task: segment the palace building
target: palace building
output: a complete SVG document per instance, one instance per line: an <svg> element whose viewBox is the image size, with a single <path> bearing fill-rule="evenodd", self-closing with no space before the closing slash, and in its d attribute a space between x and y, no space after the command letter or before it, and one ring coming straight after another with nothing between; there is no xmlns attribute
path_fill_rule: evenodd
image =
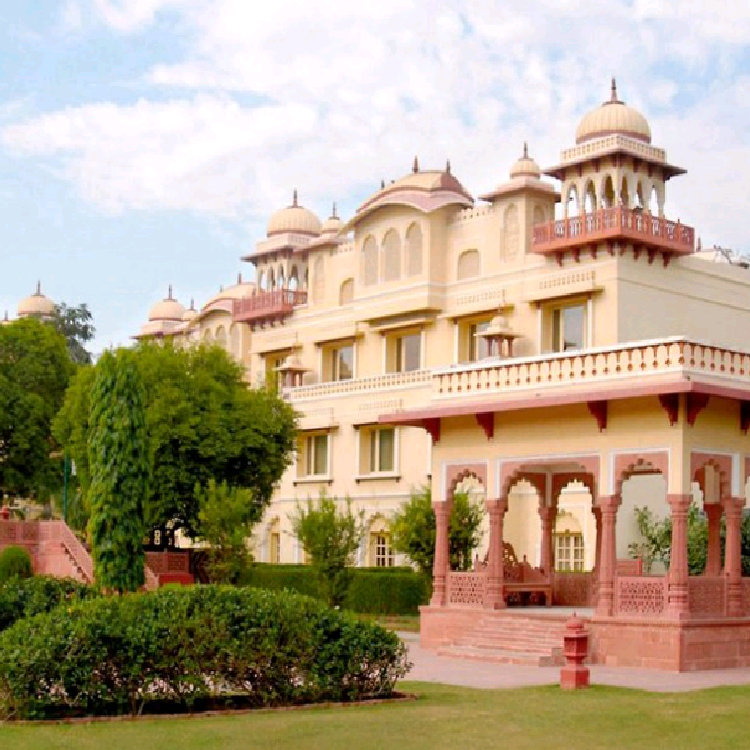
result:
<svg viewBox="0 0 750 750"><path fill-rule="evenodd" d="M138 337L171 338L181 345L219 343L244 365L249 384L274 380L300 415L297 453L254 540L256 560L302 563L303 551L291 532L290 516L299 500L325 493L350 499L365 512L370 533L359 554L362 565L393 565L387 520L415 488L430 485L438 523L433 599L422 613L422 643L433 648L457 648L480 624L488 633L510 602L537 599L591 609L594 660L676 669L750 665L750 579L741 577L739 528L750 470L750 272L736 263L715 263L697 249L694 228L667 214L667 183L685 173L654 143L646 117L620 100L613 80L609 99L582 118L572 143L553 166L541 170L525 145L507 180L476 199L447 166L422 170L416 159L410 172L377 190L346 220L333 213L324 223L295 196L269 219L266 235L243 260L253 265L253 283L238 279L198 309L185 309L171 294L154 306ZM454 491L467 491L488 506L486 534L473 572L449 571L446 528ZM673 521L669 571L638 556L637 506ZM708 560L701 576L688 575L686 518L692 501L708 516ZM723 551L719 535L722 518L727 530Z"/></svg>

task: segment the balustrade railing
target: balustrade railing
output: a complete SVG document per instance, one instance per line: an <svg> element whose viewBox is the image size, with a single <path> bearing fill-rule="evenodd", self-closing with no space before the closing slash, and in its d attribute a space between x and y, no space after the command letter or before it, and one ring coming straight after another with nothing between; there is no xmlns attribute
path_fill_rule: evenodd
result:
<svg viewBox="0 0 750 750"><path fill-rule="evenodd" d="M232 307L233 317L237 319L250 319L283 314L291 314L295 306L307 303L307 291L299 290L279 289L272 291L262 291L244 299L233 300Z"/></svg>
<svg viewBox="0 0 750 750"><path fill-rule="evenodd" d="M615 613L621 615L647 616L659 617L665 612L667 603L667 578L651 576L642 577L624 576L616 576L615 581Z"/></svg>
<svg viewBox="0 0 750 750"><path fill-rule="evenodd" d="M482 607L485 599L487 576L485 572L469 571L471 572L449 572L447 583L447 599L449 605L456 605Z"/></svg>
<svg viewBox="0 0 750 750"><path fill-rule="evenodd" d="M693 615L719 616L725 614L726 602L726 593L725 580L723 576L691 576L688 581L689 612Z"/></svg>
<svg viewBox="0 0 750 750"><path fill-rule="evenodd" d="M292 401L361 392L410 387L429 384L432 377L432 371L428 370L414 370L416 371L389 373L362 378L325 382L284 389L284 394Z"/></svg>
<svg viewBox="0 0 750 750"><path fill-rule="evenodd" d="M592 241L614 237L620 234L636 239L642 239L665 249L681 252L692 252L695 244L695 228L639 210L616 206L533 226L532 250L543 252L548 249L557 249L567 241L574 241L581 238L586 238Z"/></svg>

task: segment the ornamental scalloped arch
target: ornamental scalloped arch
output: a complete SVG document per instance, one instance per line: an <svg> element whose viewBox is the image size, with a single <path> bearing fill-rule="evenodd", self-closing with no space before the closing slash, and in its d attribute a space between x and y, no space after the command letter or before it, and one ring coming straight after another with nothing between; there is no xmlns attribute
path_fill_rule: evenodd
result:
<svg viewBox="0 0 750 750"><path fill-rule="evenodd" d="M551 496L553 505L557 506L562 491L571 483L577 481L584 485L592 497L592 504L596 502L596 480L592 472L579 471L575 472L564 472L552 474L552 489Z"/></svg>
<svg viewBox="0 0 750 750"><path fill-rule="evenodd" d="M731 495L732 457L727 455L720 455L705 453L691 452L690 462L691 466L691 476L693 481L698 483L703 493L704 501L706 496L705 477L705 467L710 466L719 474L720 500Z"/></svg>
<svg viewBox="0 0 750 750"><path fill-rule="evenodd" d="M446 493L446 501L452 502L455 491L459 484L464 480L470 477L474 478L481 483L486 493L487 489L487 464L473 464L457 465L448 467L446 479L447 492Z"/></svg>
<svg viewBox="0 0 750 750"><path fill-rule="evenodd" d="M662 474L668 485L669 469L669 456L667 450L658 452L642 454L638 453L626 454L620 454L615 457L615 474L616 478L614 495L621 497L623 484L632 476Z"/></svg>
<svg viewBox="0 0 750 750"><path fill-rule="evenodd" d="M505 480L502 487L502 498L509 498L510 494L514 487L524 480L533 487L538 494L539 502L539 506L542 507L546 504L547 474L542 472L536 472L527 470L520 468L512 472Z"/></svg>

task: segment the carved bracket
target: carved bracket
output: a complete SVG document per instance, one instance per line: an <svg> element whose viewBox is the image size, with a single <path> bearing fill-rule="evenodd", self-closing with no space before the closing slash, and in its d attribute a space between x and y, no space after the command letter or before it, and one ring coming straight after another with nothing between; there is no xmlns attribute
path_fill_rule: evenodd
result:
<svg viewBox="0 0 750 750"><path fill-rule="evenodd" d="M679 410L679 393L669 393L667 394L660 394L658 397L661 405L668 415L670 426L674 426L678 420Z"/></svg>
<svg viewBox="0 0 750 750"><path fill-rule="evenodd" d="M600 432L607 428L608 407L608 403L605 399L600 401L588 401L587 404L589 411L596 421Z"/></svg>
<svg viewBox="0 0 750 750"><path fill-rule="evenodd" d="M708 404L709 400L709 395L700 393L689 392L687 395L687 419L688 423L692 428L698 415Z"/></svg>
<svg viewBox="0 0 750 750"><path fill-rule="evenodd" d="M750 401L740 401L740 428L743 434L747 434L748 430L750 427Z"/></svg>
<svg viewBox="0 0 750 750"><path fill-rule="evenodd" d="M494 412L482 412L475 415L478 424L483 430L488 440L491 440L494 436Z"/></svg>
<svg viewBox="0 0 750 750"><path fill-rule="evenodd" d="M440 437L441 421L439 417L433 418L426 418L422 420L422 425L424 428L430 435L432 439L433 445L440 441Z"/></svg>

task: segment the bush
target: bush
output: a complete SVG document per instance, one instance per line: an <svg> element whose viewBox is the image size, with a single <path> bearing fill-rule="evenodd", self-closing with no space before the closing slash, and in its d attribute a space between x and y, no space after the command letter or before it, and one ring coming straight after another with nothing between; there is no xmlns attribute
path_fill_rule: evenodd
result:
<svg viewBox="0 0 750 750"><path fill-rule="evenodd" d="M0 584L0 632L13 625L18 620L55 609L62 603L99 596L96 589L71 579L64 579L47 576L37 576L27 579L10 581Z"/></svg>
<svg viewBox="0 0 750 750"><path fill-rule="evenodd" d="M396 615L417 614L419 605L427 603L431 592L431 580L407 567L383 567L379 568L350 568L352 580L342 608L361 613ZM247 586L275 590L288 590L321 599L326 599L315 571L311 566L256 564L251 567L243 578L242 583Z"/></svg>
<svg viewBox="0 0 750 750"><path fill-rule="evenodd" d="M0 554L0 584L12 578L30 578L33 574L32 563L31 558L27 550L21 547L11 546L4 549Z"/></svg>
<svg viewBox="0 0 750 750"><path fill-rule="evenodd" d="M22 620L0 634L0 718L25 718L79 714L139 713L148 702L166 702L173 708L187 708L212 697L239 696L252 705L283 705L322 700L347 700L391 694L396 681L408 671L405 648L396 635L374 625L356 621L352 616L332 611L320 602L293 594L206 585L74 602L59 609Z"/></svg>

